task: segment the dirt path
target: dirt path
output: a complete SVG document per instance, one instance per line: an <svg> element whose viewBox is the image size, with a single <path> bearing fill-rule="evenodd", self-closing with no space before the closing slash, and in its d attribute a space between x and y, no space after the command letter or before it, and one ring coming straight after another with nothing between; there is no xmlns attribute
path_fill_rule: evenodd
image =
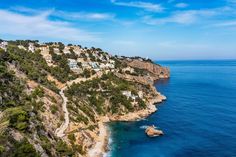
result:
<svg viewBox="0 0 236 157"><path fill-rule="evenodd" d="M66 83L67 85L61 89L59 93L63 100L62 109L63 107L64 117L64 121L62 125L58 128L57 128L55 132L58 137L62 137L66 135L65 134L64 132L65 132L69 125L69 113L67 107L68 98L64 95L64 91L74 83L79 83L83 81L91 80L97 77L101 77L102 74L96 74L88 78L78 78L74 80L70 81Z"/></svg>
<svg viewBox="0 0 236 157"><path fill-rule="evenodd" d="M67 105L68 99L64 94L64 90L68 87L66 86L63 88L62 88L59 94L60 94L63 100L62 109L63 107L64 117L64 121L62 125L58 128L56 130L56 135L59 137L63 137L65 134L64 133L67 128L69 124L69 113L67 109Z"/></svg>

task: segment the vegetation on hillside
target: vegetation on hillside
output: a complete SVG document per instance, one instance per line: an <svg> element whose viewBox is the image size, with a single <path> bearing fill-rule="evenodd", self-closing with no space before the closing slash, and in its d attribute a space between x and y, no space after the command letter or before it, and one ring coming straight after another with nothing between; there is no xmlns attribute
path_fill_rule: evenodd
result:
<svg viewBox="0 0 236 157"><path fill-rule="evenodd" d="M141 98L137 95L140 90L146 93L151 90L149 86L122 79L118 77L117 73L122 74L130 74L121 70L128 67L128 65L124 58L114 57L98 48L83 48L80 54L76 53L72 44L68 44L70 53L63 53L65 46L62 42L54 43L45 43L46 48L49 52L48 56L52 58L51 65L45 59L45 54L41 53L39 49L42 45L38 44L38 41L26 40L8 41L7 51L0 49L0 156L14 156L19 157L30 156L35 157L40 156L40 153L45 153L49 156L73 156L77 153L84 155L91 144L85 146L79 143L85 141L87 137L91 138L89 132L97 133L98 124L97 123L99 116L116 114L114 115L120 115L142 109L146 107L146 97ZM71 85L65 92L66 97L68 97L67 107L69 111L70 120L75 124L79 124L80 128L76 130L72 130L65 136L66 140L59 139L55 134L55 129L61 125L61 120L64 120L63 111L60 105L62 99L59 97L60 85L68 81L73 80L79 77L88 78L97 73L95 68L98 63L104 66L111 64L116 68L106 67L98 72L104 73L101 77ZM78 67L84 71L77 74L69 68L68 59L83 60L87 62L77 62ZM147 75L147 71L135 68L132 75ZM27 51L28 44L33 42L36 47L34 52ZM52 119L57 119L57 116L59 121L55 120L55 123L47 123ZM79 136L75 136L75 132L82 134ZM19 49L18 45L25 46ZM46 124L53 124L51 126ZM56 80L55 82L50 80Z"/></svg>

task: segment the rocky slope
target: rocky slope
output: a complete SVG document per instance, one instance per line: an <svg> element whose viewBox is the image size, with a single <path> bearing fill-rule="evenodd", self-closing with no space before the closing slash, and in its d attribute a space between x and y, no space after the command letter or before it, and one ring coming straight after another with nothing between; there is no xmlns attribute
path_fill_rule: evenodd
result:
<svg viewBox="0 0 236 157"><path fill-rule="evenodd" d="M153 77L157 80L161 78L169 78L170 76L170 72L169 68L163 67L162 67L159 65L155 64L151 62L148 62L142 61L138 59L135 59L131 61L127 61L127 64L132 67L140 69L143 69L148 71L152 74L152 78Z"/></svg>

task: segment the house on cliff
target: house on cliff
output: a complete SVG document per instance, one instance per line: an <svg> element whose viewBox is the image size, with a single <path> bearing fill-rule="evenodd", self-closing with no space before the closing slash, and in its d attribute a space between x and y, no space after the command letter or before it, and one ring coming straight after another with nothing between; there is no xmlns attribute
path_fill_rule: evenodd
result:
<svg viewBox="0 0 236 157"><path fill-rule="evenodd" d="M4 41L0 43L0 48L2 48L5 52L7 50L8 42Z"/></svg>

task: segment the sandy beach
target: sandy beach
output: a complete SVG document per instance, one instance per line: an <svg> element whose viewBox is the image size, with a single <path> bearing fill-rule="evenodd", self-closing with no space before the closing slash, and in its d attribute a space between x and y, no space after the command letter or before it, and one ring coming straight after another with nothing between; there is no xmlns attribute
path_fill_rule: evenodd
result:
<svg viewBox="0 0 236 157"><path fill-rule="evenodd" d="M102 117L98 124L99 130L99 134L97 140L96 138L96 143L93 148L91 148L88 152L88 157L101 157L105 155L103 154L105 154L108 142L109 132L105 124L106 121L107 123L107 117L103 118Z"/></svg>

